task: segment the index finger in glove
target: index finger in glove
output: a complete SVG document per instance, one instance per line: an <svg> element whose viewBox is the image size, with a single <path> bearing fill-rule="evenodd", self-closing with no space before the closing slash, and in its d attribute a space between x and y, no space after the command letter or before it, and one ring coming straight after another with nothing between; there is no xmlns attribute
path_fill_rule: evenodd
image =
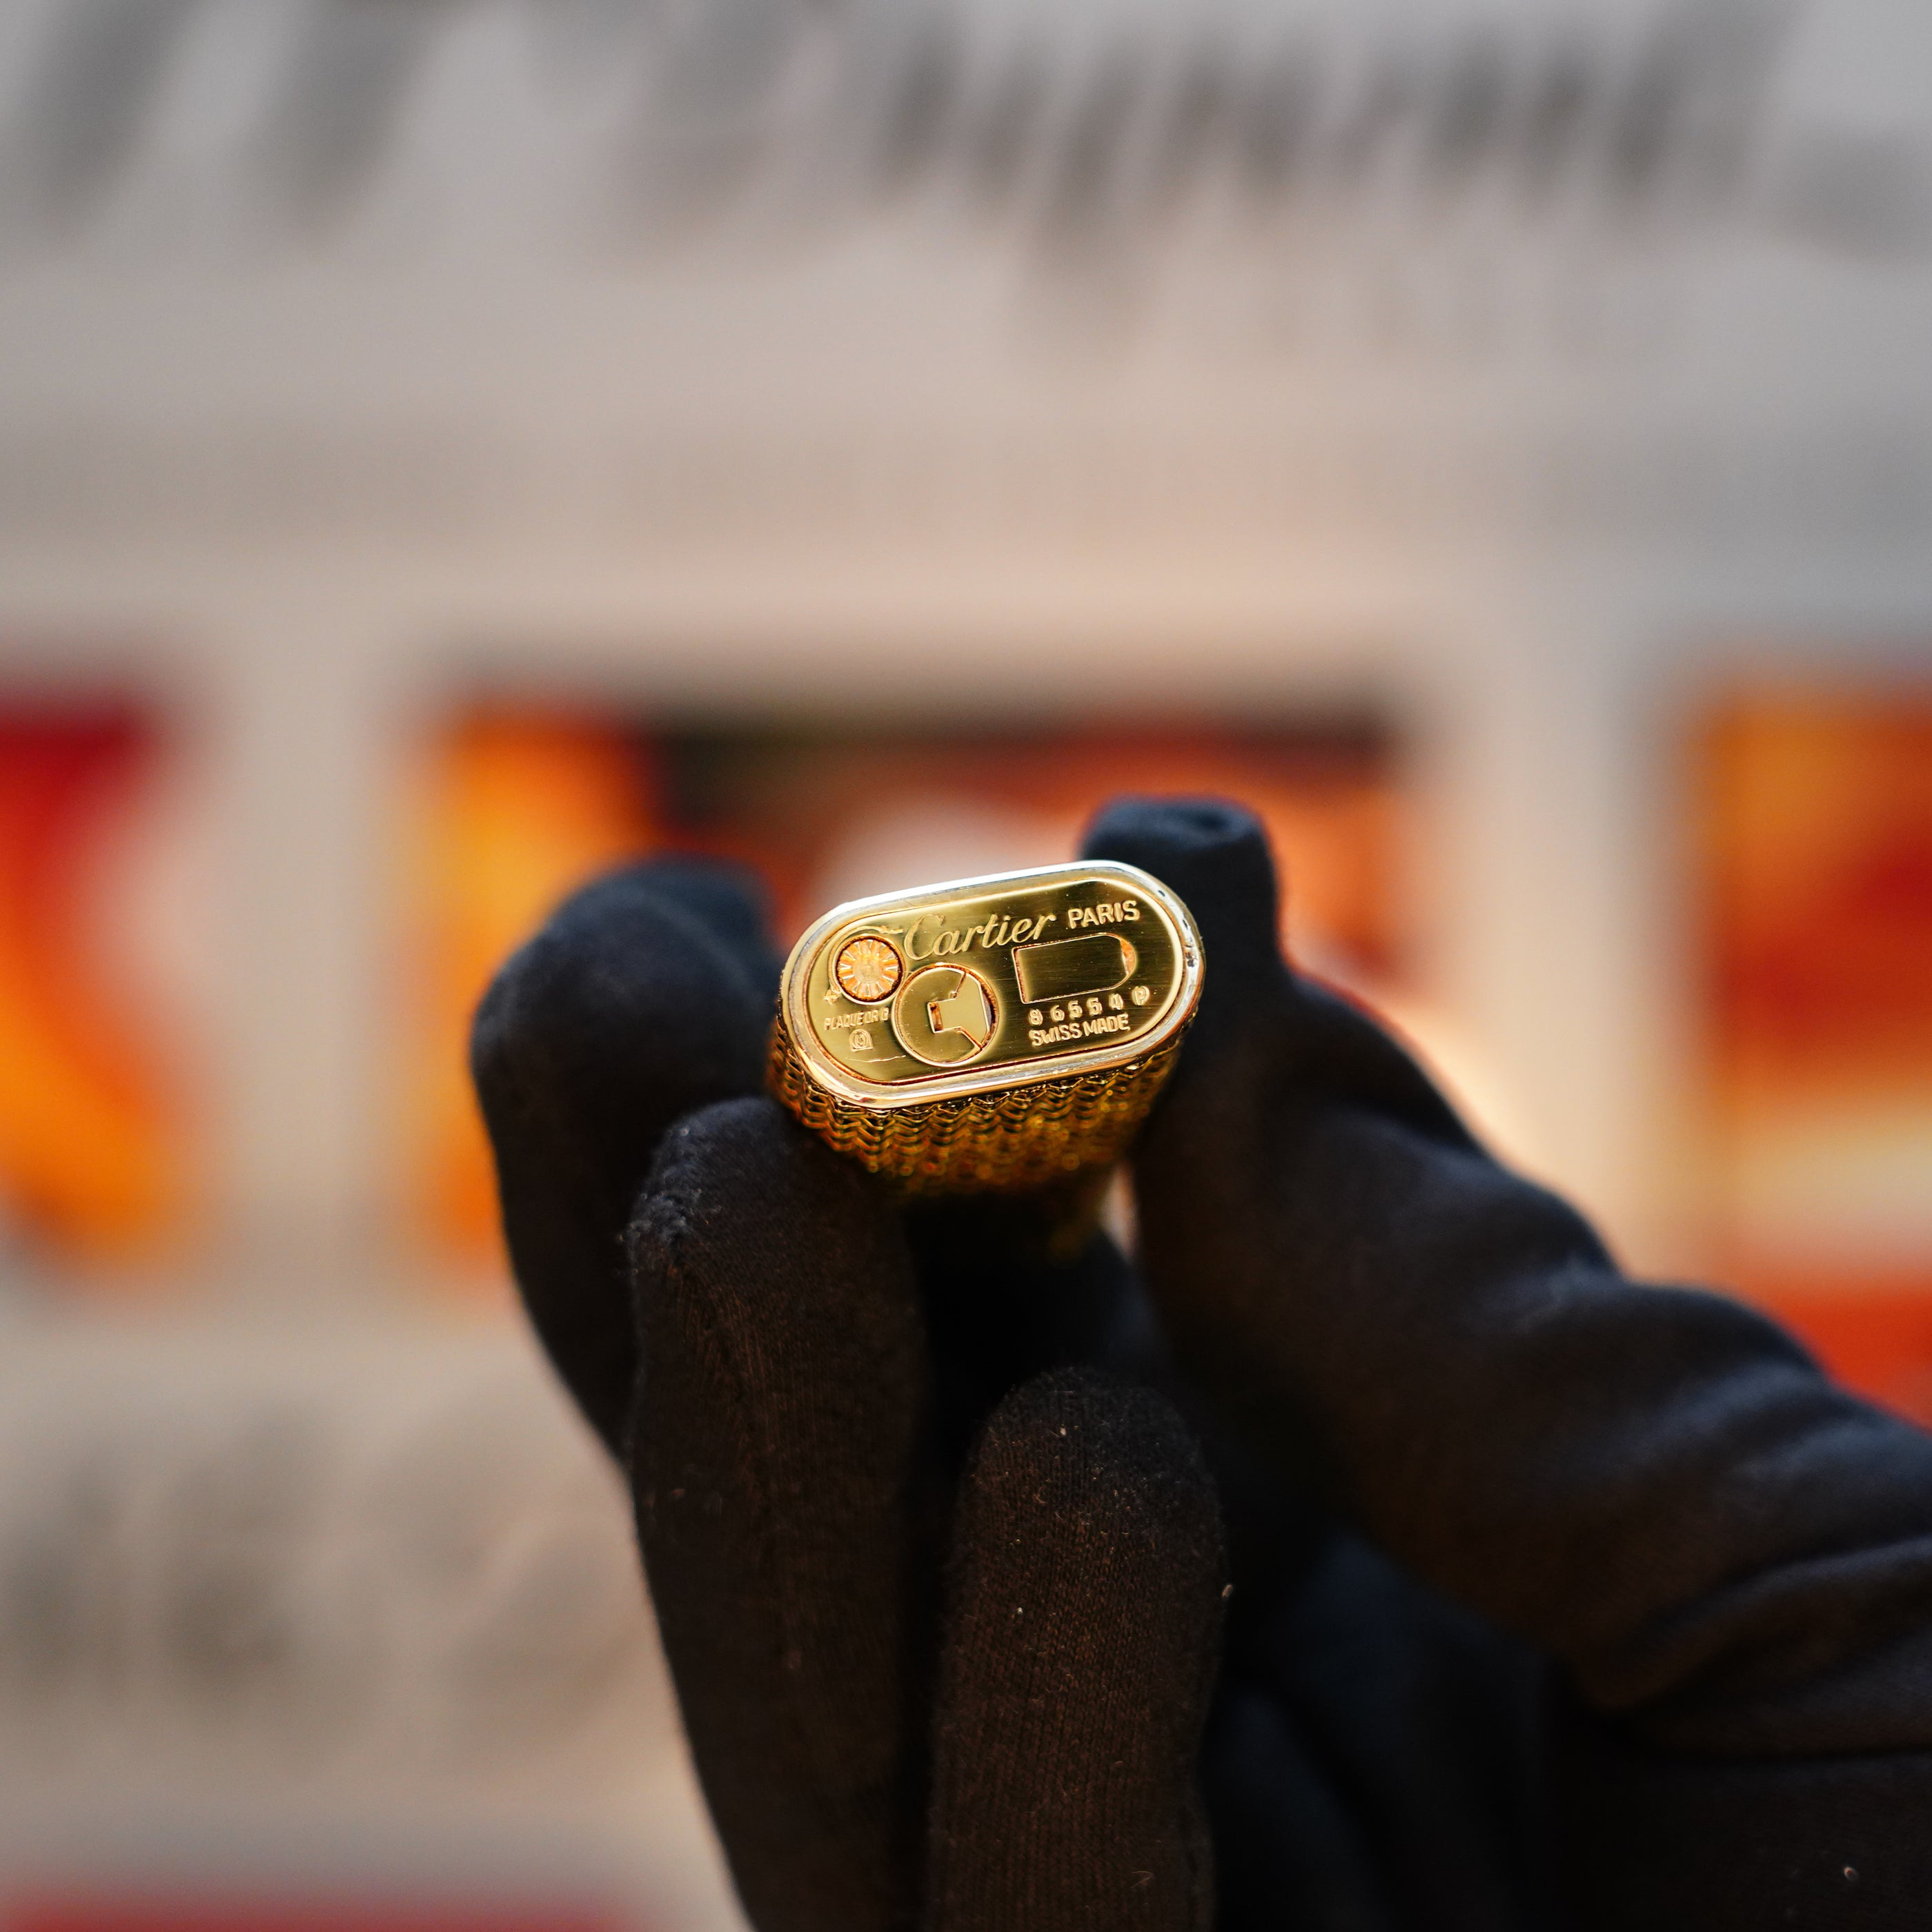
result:
<svg viewBox="0 0 1932 1932"><path fill-rule="evenodd" d="M704 1104L759 1090L778 965L764 936L764 906L751 874L722 865L674 859L651 861L600 880L574 896L501 968L478 1010L471 1044L472 1070L494 1154L505 1233L520 1292L554 1365L609 1448L619 1451L634 1389L636 1351L621 1242L633 1202L662 1136L677 1118Z"/></svg>
<svg viewBox="0 0 1932 1932"><path fill-rule="evenodd" d="M886 1932L909 1921L923 1785L922 1702L932 1618L933 1514L927 1490L929 1378L910 1251L900 1220L875 1183L799 1128L770 1100L754 1097L704 1109L671 1130L640 1202L628 1239L644 1360L629 1461L640 1539L694 1757L740 1894L759 1932Z"/></svg>
<svg viewBox="0 0 1932 1932"><path fill-rule="evenodd" d="M1176 1412L1154 1392L1076 1370L1038 1378L1010 1394L989 1418L966 1474L955 1532L948 1621L938 1697L927 1932L1078 1932L1097 1925L1142 1932L1204 1932L1214 1918L1213 1864L1197 1785L1197 1759L1215 1664L1225 1575L1217 1502L1205 1464Z"/></svg>
<svg viewBox="0 0 1932 1932"><path fill-rule="evenodd" d="M479 1007L472 1036L472 1069L495 1156L503 1224L519 1292L554 1365L609 1448L619 1454L634 1392L638 1359L620 1255L622 1232L638 1187L672 1122L711 1102L760 1091L778 976L778 956L766 938L763 898L751 874L715 862L661 858L610 875L577 893L502 967ZM1051 1215L1029 1200L978 1196L927 1204L910 1216L910 1230L939 1363L941 1421L956 1460L986 1412L1014 1382L1074 1360L1124 1358L1146 1345L1142 1299L1112 1243L1097 1235L1076 1256L1057 1252Z"/></svg>

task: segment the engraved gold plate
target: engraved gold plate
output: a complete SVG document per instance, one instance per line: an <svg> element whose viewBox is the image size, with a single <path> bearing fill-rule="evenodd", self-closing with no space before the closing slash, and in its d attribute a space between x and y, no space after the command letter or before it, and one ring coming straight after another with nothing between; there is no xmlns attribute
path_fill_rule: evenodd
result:
<svg viewBox="0 0 1932 1932"><path fill-rule="evenodd" d="M1203 960L1198 932L1179 898L1149 874L1124 864L1099 862L1016 872L857 901L832 909L801 938L784 968L770 1068L772 1090L827 1142L916 1192L1031 1190L1105 1169L1120 1157L1168 1072L1198 1000Z"/></svg>

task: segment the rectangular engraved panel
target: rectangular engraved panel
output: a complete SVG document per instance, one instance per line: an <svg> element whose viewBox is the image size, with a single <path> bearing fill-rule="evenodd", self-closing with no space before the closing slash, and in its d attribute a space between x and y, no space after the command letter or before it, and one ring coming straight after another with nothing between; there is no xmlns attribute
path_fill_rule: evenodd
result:
<svg viewBox="0 0 1932 1932"><path fill-rule="evenodd" d="M1021 996L1030 1002L1063 999L1070 995L1108 992L1130 982L1138 967L1138 950L1116 934L1102 934L1022 946L1014 950L1014 964Z"/></svg>

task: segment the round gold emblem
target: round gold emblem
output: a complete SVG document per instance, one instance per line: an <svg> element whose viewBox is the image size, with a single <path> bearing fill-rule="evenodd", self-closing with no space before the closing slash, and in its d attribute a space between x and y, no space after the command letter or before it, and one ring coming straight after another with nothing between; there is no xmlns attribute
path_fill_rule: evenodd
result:
<svg viewBox="0 0 1932 1932"><path fill-rule="evenodd" d="M898 953L885 940L869 934L850 940L840 950L835 962L834 974L840 987L852 1000L864 1004L888 998L898 986L903 968Z"/></svg>
<svg viewBox="0 0 1932 1932"><path fill-rule="evenodd" d="M983 1053L997 1034L1000 1010L998 999L986 980L977 973L948 964L922 968L907 982L893 1007L893 1028L908 1053L928 1064L941 1067L961 1065Z"/></svg>

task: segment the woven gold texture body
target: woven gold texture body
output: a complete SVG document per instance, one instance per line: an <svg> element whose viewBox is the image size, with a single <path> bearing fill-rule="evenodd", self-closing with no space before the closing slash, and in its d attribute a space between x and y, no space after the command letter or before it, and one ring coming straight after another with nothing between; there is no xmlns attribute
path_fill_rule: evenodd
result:
<svg viewBox="0 0 1932 1932"><path fill-rule="evenodd" d="M862 1106L832 1094L814 1082L780 1018L773 1028L768 1076L770 1088L803 1124L874 1172L892 1178L907 1192L1029 1192L1112 1166L1120 1157L1172 1067L1180 1042L1178 1036L1128 1064L973 1095L892 1108Z"/></svg>

